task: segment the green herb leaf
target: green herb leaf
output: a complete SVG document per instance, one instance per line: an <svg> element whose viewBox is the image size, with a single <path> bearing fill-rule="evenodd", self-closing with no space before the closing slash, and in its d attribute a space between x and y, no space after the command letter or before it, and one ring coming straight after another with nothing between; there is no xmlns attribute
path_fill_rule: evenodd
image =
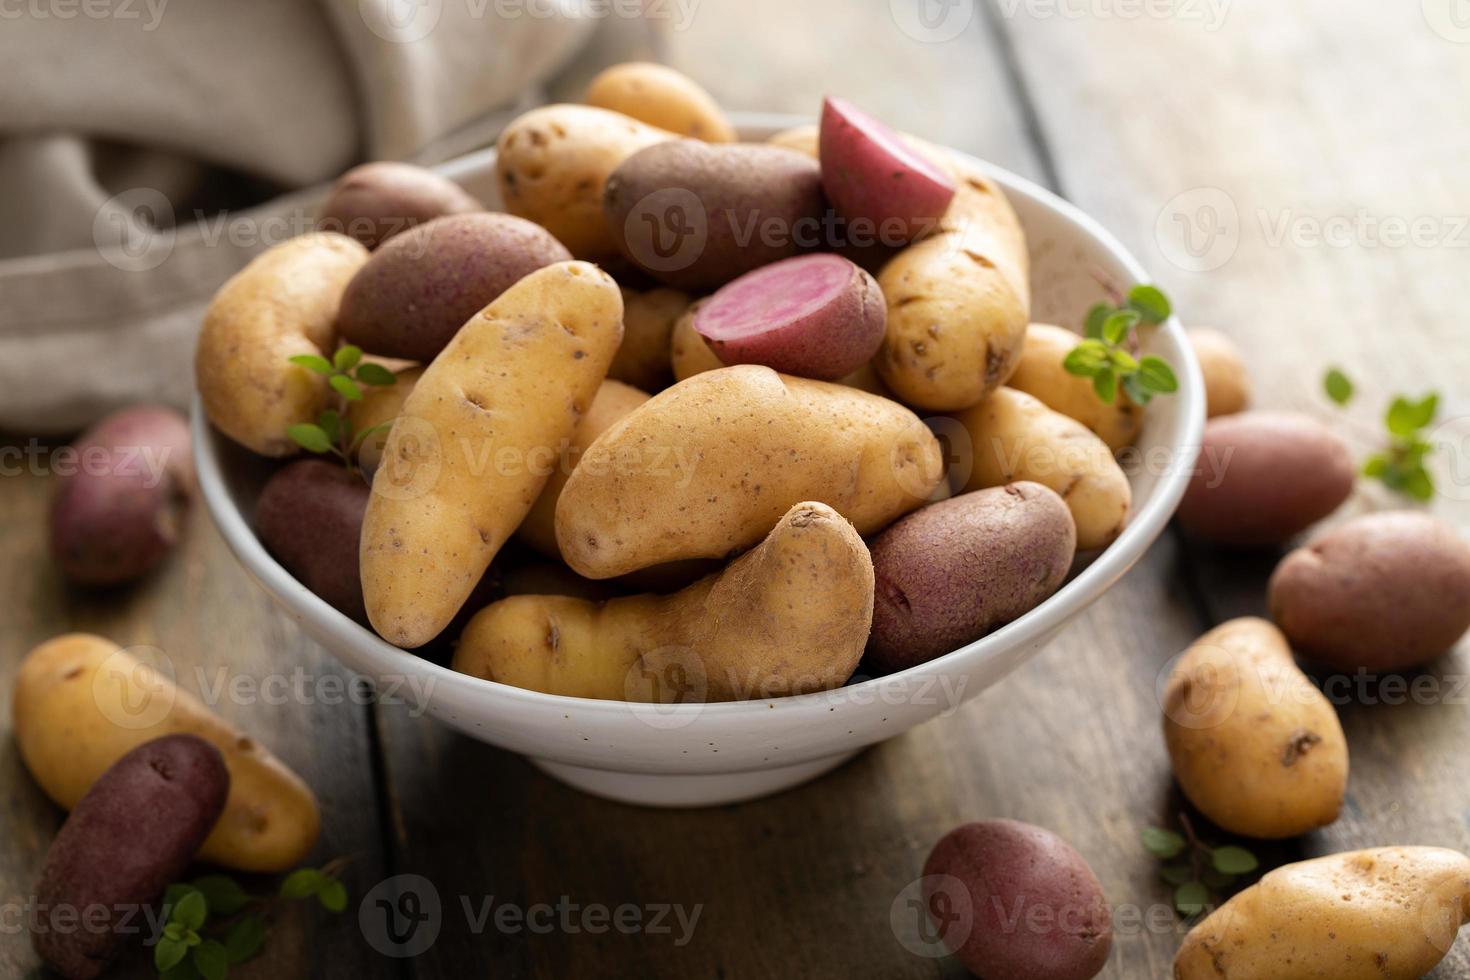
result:
<svg viewBox="0 0 1470 980"><path fill-rule="evenodd" d="M1117 392L1117 374L1110 368L1102 370L1094 376L1093 381L1094 389L1099 399L1108 404L1115 403Z"/></svg>
<svg viewBox="0 0 1470 980"><path fill-rule="evenodd" d="M1145 386L1142 380L1142 375L1138 373L1132 373L1122 378L1122 388L1128 399L1140 406L1146 406L1151 400L1154 393Z"/></svg>
<svg viewBox="0 0 1470 980"><path fill-rule="evenodd" d="M317 425L309 423L298 423L287 428L287 435L301 447L311 452L318 453L330 452L333 447L333 442L326 431Z"/></svg>
<svg viewBox="0 0 1470 980"><path fill-rule="evenodd" d="M249 903L250 898L235 880L225 875L209 875L195 879L192 883L193 888L202 893L206 901L209 914L217 916L231 916L238 912Z"/></svg>
<svg viewBox="0 0 1470 980"><path fill-rule="evenodd" d="M1354 394L1354 387L1352 382L1340 368L1332 367L1326 374L1324 378L1324 389L1329 399L1338 405L1344 406L1350 402Z"/></svg>
<svg viewBox="0 0 1470 980"><path fill-rule="evenodd" d="M279 894L284 898L291 899L301 899L315 894L331 879L318 870L310 868L302 868L291 873L282 883Z"/></svg>
<svg viewBox="0 0 1470 980"><path fill-rule="evenodd" d="M1259 862L1253 854L1243 848L1235 846L1225 846L1214 849L1211 854L1212 865L1218 871L1225 874L1237 875L1250 873L1258 868Z"/></svg>
<svg viewBox="0 0 1470 980"><path fill-rule="evenodd" d="M1139 375L1141 382L1148 391L1160 394L1169 394L1178 391L1178 380L1169 364L1157 356L1146 356L1139 361Z"/></svg>
<svg viewBox="0 0 1470 980"><path fill-rule="evenodd" d="M224 945L229 963L238 964L248 961L260 950L266 936L266 928L264 920L258 916L251 916L237 920L225 936Z"/></svg>
<svg viewBox="0 0 1470 980"><path fill-rule="evenodd" d="M1139 313L1133 310L1120 310L1111 314L1104 323L1102 329L1102 337L1108 344L1116 346L1123 343L1128 337L1131 331L1141 320Z"/></svg>
<svg viewBox="0 0 1470 980"><path fill-rule="evenodd" d="M163 903L166 911L177 904L184 896L197 889L191 884L178 882L169 884L164 894Z"/></svg>
<svg viewBox="0 0 1470 980"><path fill-rule="evenodd" d="M317 420L317 424L327 436L334 446L341 438L341 430L343 419L337 411L328 408L320 413Z"/></svg>
<svg viewBox="0 0 1470 980"><path fill-rule="evenodd" d="M184 934L183 940L186 946L191 947L196 947L201 944L202 939L199 933L193 930L186 930Z"/></svg>
<svg viewBox="0 0 1470 980"><path fill-rule="evenodd" d="M1110 315L1114 312L1114 308L1106 304L1097 304L1090 309L1087 315L1084 326L1084 336L1089 339L1101 340L1103 336L1103 327Z"/></svg>
<svg viewBox="0 0 1470 980"><path fill-rule="evenodd" d="M344 375L338 374L329 378L329 383L332 388L349 401L360 401L363 396L361 388L350 378Z"/></svg>
<svg viewBox="0 0 1470 980"><path fill-rule="evenodd" d="M316 893L321 905L330 912L337 913L344 911L348 903L348 894L344 885L340 880L333 878Z"/></svg>
<svg viewBox="0 0 1470 980"><path fill-rule="evenodd" d="M1139 362L1126 350L1119 348L1112 351L1110 357L1113 366L1122 374L1133 374L1139 370Z"/></svg>
<svg viewBox="0 0 1470 980"><path fill-rule="evenodd" d="M1187 882L1176 889L1174 898L1176 909L1185 916L1193 916L1202 912L1209 903L1209 895L1205 886L1199 882Z"/></svg>
<svg viewBox="0 0 1470 980"><path fill-rule="evenodd" d="M193 890L181 898L172 908L170 915L170 923L177 924L186 930L196 930L202 927L208 917L209 910L205 896L197 890Z"/></svg>
<svg viewBox="0 0 1470 980"><path fill-rule="evenodd" d="M1180 834L1162 828L1146 827L1140 831L1140 840L1146 850L1160 859L1169 860L1184 852L1187 845L1186 841Z"/></svg>
<svg viewBox="0 0 1470 980"><path fill-rule="evenodd" d="M204 980L224 980L229 971L229 959L224 945L214 940L207 940L193 950L193 961Z"/></svg>
<svg viewBox="0 0 1470 980"><path fill-rule="evenodd" d="M1161 877L1166 883L1176 886L1182 885L1194 879L1194 873L1192 868L1187 862L1185 863L1164 866L1160 870Z"/></svg>
<svg viewBox="0 0 1470 980"><path fill-rule="evenodd" d="M1110 353L1106 345L1100 340L1083 340L1068 353L1063 362L1064 369L1072 374L1085 377L1091 377L1110 363Z"/></svg>
<svg viewBox="0 0 1470 980"><path fill-rule="evenodd" d="M326 375L330 375L333 370L332 363L325 358L318 355L304 354L290 357L289 362L305 368L315 373Z"/></svg>
<svg viewBox="0 0 1470 980"><path fill-rule="evenodd" d="M384 366L371 362L360 364L355 374L357 380L373 386L390 386L396 383L396 375Z"/></svg>
<svg viewBox="0 0 1470 980"><path fill-rule="evenodd" d="M182 942L185 934L187 930L181 924L174 922L164 924L163 935L167 938Z"/></svg>
<svg viewBox="0 0 1470 980"><path fill-rule="evenodd" d="M174 939L165 935L155 944L153 956L155 968L161 972L169 971L179 964L188 954L188 947L180 940Z"/></svg>
<svg viewBox="0 0 1470 980"><path fill-rule="evenodd" d="M1373 478L1383 478L1388 470L1389 462L1385 454L1378 453L1371 456L1365 461L1362 472L1366 476Z"/></svg>
<svg viewBox="0 0 1470 980"><path fill-rule="evenodd" d="M1402 487L1403 491L1416 500L1423 502L1427 502L1434 498L1435 487L1431 474L1421 466L1407 472L1404 476Z"/></svg>
<svg viewBox="0 0 1470 980"><path fill-rule="evenodd" d="M361 361L363 352L360 348L354 345L349 344L341 347L334 354L332 364L336 370L344 372L349 371Z"/></svg>
<svg viewBox="0 0 1470 980"><path fill-rule="evenodd" d="M1158 324L1168 319L1172 313L1172 306L1166 295L1156 287L1148 285L1137 285L1130 292L1128 298L1128 306L1139 313L1144 321L1151 324Z"/></svg>
<svg viewBox="0 0 1470 980"><path fill-rule="evenodd" d="M1413 436L1421 429L1431 424L1436 416L1438 407L1438 395L1433 393L1418 401L1413 401L1403 396L1395 397L1386 415L1386 426L1392 434L1406 438Z"/></svg>
<svg viewBox="0 0 1470 980"><path fill-rule="evenodd" d="M1417 405L1417 414L1418 428L1422 429L1427 427L1433 423L1438 412L1439 398L1438 393L1431 393L1423 398Z"/></svg>

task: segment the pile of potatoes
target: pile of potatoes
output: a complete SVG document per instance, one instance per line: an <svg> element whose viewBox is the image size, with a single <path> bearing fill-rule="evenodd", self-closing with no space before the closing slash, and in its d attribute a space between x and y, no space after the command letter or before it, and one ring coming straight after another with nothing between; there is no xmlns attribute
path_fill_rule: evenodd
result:
<svg viewBox="0 0 1470 980"><path fill-rule="evenodd" d="M195 362L203 405L215 428L249 450L284 462L260 494L254 523L265 544L309 589L405 650L451 642L457 670L534 690L607 699L746 699L842 686L865 659L873 671L900 671L968 644L1032 609L1065 582L1077 552L1106 548L1127 525L1131 487L1113 454L1136 437L1142 414L1133 404L1104 405L1060 366L1069 332L1030 323L1026 239L1003 193L987 176L945 150L895 132L846 102L828 99L819 124L760 144L740 143L720 108L692 81L663 67L633 64L611 68L591 84L584 103L542 106L513 121L499 138L496 177L506 213L486 213L444 178L400 164L370 164L344 176L322 208L321 229L266 251L220 290L207 311ZM336 410L356 432L391 426L351 448L350 467L299 456L288 429ZM344 402L327 377L291 360L302 355L330 358L347 344L397 379ZM968 435L974 464L948 474L935 414L946 429Z"/></svg>

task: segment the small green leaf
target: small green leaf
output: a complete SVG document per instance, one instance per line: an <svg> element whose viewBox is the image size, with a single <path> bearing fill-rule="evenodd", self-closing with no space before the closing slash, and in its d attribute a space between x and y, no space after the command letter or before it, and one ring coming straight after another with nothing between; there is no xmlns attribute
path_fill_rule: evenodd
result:
<svg viewBox="0 0 1470 980"><path fill-rule="evenodd" d="M1141 320L1139 313L1133 310L1120 310L1110 315L1104 323L1102 330L1103 339L1108 343L1115 346L1121 344L1125 341L1132 330Z"/></svg>
<svg viewBox="0 0 1470 980"><path fill-rule="evenodd" d="M351 378L338 374L331 377L328 382L332 388L349 401L359 401L363 397L361 389Z"/></svg>
<svg viewBox="0 0 1470 980"><path fill-rule="evenodd" d="M319 426L309 423L300 423L290 426L287 430L287 435L295 442L303 448L311 452L318 453L330 452L333 447L333 442L326 432Z"/></svg>
<svg viewBox="0 0 1470 980"><path fill-rule="evenodd" d="M1238 846L1225 846L1214 849L1211 854L1212 864L1215 869L1223 873L1236 875L1250 873L1258 868L1259 862L1252 853Z"/></svg>
<svg viewBox="0 0 1470 980"><path fill-rule="evenodd" d="M1184 863L1164 866L1160 870L1160 876L1167 883L1177 887L1190 881L1194 880L1194 873L1188 862Z"/></svg>
<svg viewBox="0 0 1470 980"><path fill-rule="evenodd" d="M356 379L366 384L377 386L390 386L396 383L396 375L384 366L376 363L368 362L360 365L355 374Z"/></svg>
<svg viewBox="0 0 1470 980"><path fill-rule="evenodd" d="M180 942L182 942L187 931L184 926L176 922L170 922L165 924L163 935L167 938Z"/></svg>
<svg viewBox="0 0 1470 980"><path fill-rule="evenodd" d="M1158 324L1168 319L1172 313L1172 306L1166 295L1156 287L1148 285L1137 285L1130 292L1128 298L1128 306L1139 313L1144 321L1151 324Z"/></svg>
<svg viewBox="0 0 1470 980"><path fill-rule="evenodd" d="M1157 356L1146 356L1139 361L1139 374L1142 384L1153 393L1168 394L1178 391L1178 380L1169 364Z"/></svg>
<svg viewBox="0 0 1470 980"><path fill-rule="evenodd" d="M196 947L201 944L202 939L199 933L193 930L186 930L184 936L183 940L186 946L191 947Z"/></svg>
<svg viewBox="0 0 1470 980"><path fill-rule="evenodd" d="M249 903L250 898L235 880L225 875L209 875L195 879L192 883L193 887L203 894L210 914L217 916L231 916L238 912Z"/></svg>
<svg viewBox="0 0 1470 980"><path fill-rule="evenodd" d="M1354 394L1354 385L1342 370L1332 367L1324 377L1324 389L1329 399L1338 405L1345 406L1350 402Z"/></svg>
<svg viewBox="0 0 1470 980"><path fill-rule="evenodd" d="M169 971L181 962L188 953L188 947L180 940L174 939L166 935L155 944L153 957L155 968L161 972Z"/></svg>
<svg viewBox="0 0 1470 980"><path fill-rule="evenodd" d="M337 411L328 409L321 412L317 420L318 427L322 429L331 443L335 445L341 439L341 430L343 419Z"/></svg>
<svg viewBox="0 0 1470 980"><path fill-rule="evenodd" d="M1116 370L1125 375L1137 372L1139 368L1139 362L1126 350L1119 348L1111 352L1110 357L1112 364Z"/></svg>
<svg viewBox="0 0 1470 980"><path fill-rule="evenodd" d="M339 879L332 879L316 893L320 904L327 910L334 913L341 913L348 905L348 893L343 883Z"/></svg>
<svg viewBox="0 0 1470 980"><path fill-rule="evenodd" d="M185 883L172 883L166 889L163 900L163 904L166 910L177 904L179 900L192 891L198 890L193 885Z"/></svg>
<svg viewBox="0 0 1470 980"><path fill-rule="evenodd" d="M1095 392L1101 401L1108 404L1115 403L1117 392L1117 374L1111 369L1104 369L1094 376L1093 383Z"/></svg>
<svg viewBox="0 0 1470 980"><path fill-rule="evenodd" d="M1152 400L1154 393L1144 385L1141 374L1135 372L1126 376L1122 380L1122 388L1128 399L1140 406L1145 406Z"/></svg>
<svg viewBox="0 0 1470 980"><path fill-rule="evenodd" d="M1103 325L1111 314L1115 312L1115 308L1107 304L1097 304L1090 309L1087 315L1084 326L1084 336L1089 339L1100 340L1103 336Z"/></svg>
<svg viewBox="0 0 1470 980"><path fill-rule="evenodd" d="M333 369L332 364L325 358L318 355L304 354L290 357L289 362L305 368L315 373L326 375L332 374Z"/></svg>
<svg viewBox="0 0 1470 980"><path fill-rule="evenodd" d="M344 372L349 371L361 361L363 352L360 348L354 345L349 344L343 346L336 351L333 358L332 365L336 370Z"/></svg>
<svg viewBox="0 0 1470 980"><path fill-rule="evenodd" d="M1202 912L1209 903L1209 893L1203 884L1199 882L1187 882L1176 889L1174 898L1176 909L1185 916L1193 916Z"/></svg>
<svg viewBox="0 0 1470 980"><path fill-rule="evenodd" d="M1421 466L1410 470L1404 476L1402 490L1417 501L1427 502L1433 499L1435 492L1435 487L1431 474Z"/></svg>
<svg viewBox="0 0 1470 980"><path fill-rule="evenodd" d="M1386 414L1385 422L1388 429L1392 434L1403 437L1412 436L1420 427L1418 420L1420 416L1419 405L1402 396L1394 398Z"/></svg>
<svg viewBox="0 0 1470 980"><path fill-rule="evenodd" d="M187 930L196 930L202 927L208 917L208 906L205 896L196 889L183 896L172 908L169 922L177 924Z"/></svg>
<svg viewBox="0 0 1470 980"><path fill-rule="evenodd" d="M1438 393L1431 393L1423 398L1417 405L1415 419L1418 423L1416 428L1423 429L1432 424L1438 412L1439 398Z"/></svg>
<svg viewBox="0 0 1470 980"><path fill-rule="evenodd" d="M224 980L229 971L229 959L224 945L214 940L207 940L193 950L193 961L204 980Z"/></svg>
<svg viewBox="0 0 1470 980"><path fill-rule="evenodd" d="M1064 359L1063 366L1068 373L1084 377L1094 377L1098 371L1106 368L1110 361L1110 352L1101 340L1084 340L1071 350Z"/></svg>
<svg viewBox="0 0 1470 980"><path fill-rule="evenodd" d="M1362 472L1366 477L1383 479L1388 469L1389 462L1385 454L1379 453L1371 456L1365 461Z"/></svg>
<svg viewBox="0 0 1470 980"><path fill-rule="evenodd" d="M284 898L291 899L300 899L316 894L330 879L315 868L302 868L291 873L282 883L279 894Z"/></svg>
<svg viewBox="0 0 1470 980"><path fill-rule="evenodd" d="M1187 845L1185 839L1177 833L1162 828L1146 827L1140 831L1140 840L1146 850L1160 859L1169 860L1183 853Z"/></svg>
<svg viewBox="0 0 1470 980"><path fill-rule="evenodd" d="M257 953L263 944L266 934L265 920L258 916L249 916L238 921L232 926L225 937L224 944L228 960L232 964L239 964L247 961Z"/></svg>

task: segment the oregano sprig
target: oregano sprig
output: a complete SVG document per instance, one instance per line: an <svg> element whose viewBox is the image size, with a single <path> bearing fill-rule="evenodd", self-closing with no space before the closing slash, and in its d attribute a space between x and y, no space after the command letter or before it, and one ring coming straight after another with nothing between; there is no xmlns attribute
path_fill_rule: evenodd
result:
<svg viewBox="0 0 1470 980"><path fill-rule="evenodd" d="M1094 390L1103 403L1115 403L1120 389L1136 404L1145 405L1156 395L1173 393L1178 390L1178 381L1170 365L1161 358L1152 355L1139 357L1136 330L1141 326L1155 326L1167 320L1172 313L1171 303L1162 291L1152 285L1136 285L1119 305L1099 303L1089 311L1084 327L1084 340L1065 356L1063 367L1071 374L1092 379Z"/></svg>
<svg viewBox="0 0 1470 980"><path fill-rule="evenodd" d="M339 858L319 869L309 868L297 869L283 880L276 896L251 896L234 879L224 875L210 875L169 885L164 897L165 926L153 950L154 965L162 980L225 980L231 967L252 959L262 947L268 931L272 907L280 901L313 898L329 912L340 913L348 906L348 894L338 875L348 862Z"/></svg>
<svg viewBox="0 0 1470 980"><path fill-rule="evenodd" d="M1367 456L1362 468L1363 475L1378 480L1390 489L1422 502L1433 498L1435 491L1434 480L1426 465L1426 461L1436 446L1425 437L1425 430L1432 426L1438 414L1439 396L1435 391L1416 399L1396 394L1385 413L1384 424L1387 431L1386 447ZM1325 374L1323 383L1328 399L1345 408L1355 396L1355 386L1342 370L1334 367Z"/></svg>
<svg viewBox="0 0 1470 980"><path fill-rule="evenodd" d="M1259 866L1259 861L1251 852L1241 847L1232 845L1213 847L1198 839L1187 815L1180 813L1179 818L1182 833L1158 827L1146 827L1140 833L1140 840L1146 850L1164 863L1160 870L1161 877L1174 888L1174 902L1176 910L1187 919L1198 915L1217 902L1218 898L1242 876L1254 872Z"/></svg>
<svg viewBox="0 0 1470 980"><path fill-rule="evenodd" d="M289 358L290 362L317 374L326 376L329 384L338 397L338 406L322 410L314 423L298 423L288 427L287 434L297 445L312 453L336 455L352 470L357 448L369 437L392 426L386 423L355 433L346 412L346 403L360 401L364 397L363 386L390 386L396 383L396 375L381 364L362 361L363 351L354 345L345 345L336 351L331 360L319 355L297 355Z"/></svg>

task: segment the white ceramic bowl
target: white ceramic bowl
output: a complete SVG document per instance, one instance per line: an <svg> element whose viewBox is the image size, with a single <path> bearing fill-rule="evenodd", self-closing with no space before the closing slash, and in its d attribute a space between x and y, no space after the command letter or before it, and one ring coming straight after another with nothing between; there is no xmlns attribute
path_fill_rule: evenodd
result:
<svg viewBox="0 0 1470 980"><path fill-rule="evenodd" d="M780 699L718 704L640 705L545 695L467 676L392 646L311 594L270 556L250 528L256 495L270 468L211 429L195 400L193 416L194 444L202 492L209 511L238 559L282 609L346 666L385 687L422 692L425 713L471 737L527 756L548 774L587 792L639 805L709 806L767 795L819 776L869 746L956 707L997 681L1045 645L1065 624L1097 599L1139 559L1168 522L1183 492L1204 422L1204 395L1199 369L1177 321L1151 332L1149 347L1175 365L1182 386L1176 395L1156 399L1148 408L1137 457L1150 462L1131 474L1135 510L1122 536L1038 608L974 643L910 670L819 694ZM1149 281L1143 269L1110 235L1079 210L1027 180L993 167L986 168L1008 193L1026 229L1031 249L1034 320L1076 326L1092 303L1104 298L1099 276L1121 286ZM463 157L441 169L494 208L493 149ZM801 120L749 115L739 120L746 139L758 140Z"/></svg>

